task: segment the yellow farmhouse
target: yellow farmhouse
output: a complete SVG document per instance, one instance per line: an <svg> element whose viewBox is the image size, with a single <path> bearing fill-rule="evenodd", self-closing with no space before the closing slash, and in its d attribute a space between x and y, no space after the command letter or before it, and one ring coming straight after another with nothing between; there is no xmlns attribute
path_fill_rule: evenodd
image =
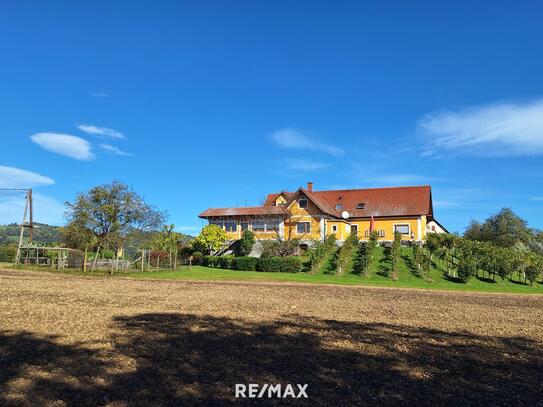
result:
<svg viewBox="0 0 543 407"><path fill-rule="evenodd" d="M353 232L362 240L369 239L370 229L377 231L380 241L392 241L395 232L401 233L403 240L421 241L431 232L442 233L447 231L434 217L433 211L431 186L418 186L319 191L313 190L313 183L308 182L307 188L300 188L294 192L282 192L269 194L263 205L254 207L218 208L209 208L198 216L223 228L226 232L229 240L237 240L245 230L252 230L258 239L297 238L303 240L319 240L333 233L338 241L343 241Z"/></svg>

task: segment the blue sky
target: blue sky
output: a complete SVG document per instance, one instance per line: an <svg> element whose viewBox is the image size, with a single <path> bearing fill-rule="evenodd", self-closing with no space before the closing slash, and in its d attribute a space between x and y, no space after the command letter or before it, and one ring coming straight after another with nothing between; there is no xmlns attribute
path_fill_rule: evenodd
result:
<svg viewBox="0 0 543 407"><path fill-rule="evenodd" d="M196 215L208 207L258 205L268 192L296 189L310 179L318 189L432 184L436 216L448 229L461 232L471 218L483 218L507 205L530 222L531 227L543 228L543 55L541 51L543 5L539 2L415 2L298 1L224 2L155 1L31 2L5 1L0 14L0 133L3 153L0 158L0 187L35 187L37 220L62 225L63 204L79 191L116 179L129 183L150 202L167 211L179 230L195 234L202 224ZM0 223L21 221L20 199L4 193L0 198Z"/></svg>

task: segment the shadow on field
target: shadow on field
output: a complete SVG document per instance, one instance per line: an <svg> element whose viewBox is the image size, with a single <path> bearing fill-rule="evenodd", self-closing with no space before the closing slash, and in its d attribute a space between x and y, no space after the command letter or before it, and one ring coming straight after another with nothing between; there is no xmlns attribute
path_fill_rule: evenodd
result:
<svg viewBox="0 0 543 407"><path fill-rule="evenodd" d="M395 404L417 403L423 405L453 404L458 405L536 405L540 402L543 365L540 343L524 338L489 337L389 324L343 322L291 316L270 323L181 314L143 314L129 317L117 317L112 323L110 340L114 349L92 350L90 344L71 346L57 344L54 338L41 338L25 333L0 335L0 404L48 404L61 399L69 405L101 405L106 404L153 405L232 404L235 383L308 383L309 403L314 405ZM275 401L285 405L285 399Z"/></svg>

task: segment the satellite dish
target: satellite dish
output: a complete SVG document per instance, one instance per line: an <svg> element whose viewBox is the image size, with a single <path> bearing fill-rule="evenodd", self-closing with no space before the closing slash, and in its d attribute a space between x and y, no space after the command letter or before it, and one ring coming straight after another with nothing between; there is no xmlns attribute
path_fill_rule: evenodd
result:
<svg viewBox="0 0 543 407"><path fill-rule="evenodd" d="M342 218L346 219L350 218L348 217L350 216L348 211L343 211L341 214Z"/></svg>

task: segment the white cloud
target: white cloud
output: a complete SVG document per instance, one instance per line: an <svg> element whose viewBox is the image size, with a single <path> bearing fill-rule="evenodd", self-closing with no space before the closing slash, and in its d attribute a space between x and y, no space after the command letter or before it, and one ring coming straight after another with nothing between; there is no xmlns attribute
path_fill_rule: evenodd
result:
<svg viewBox="0 0 543 407"><path fill-rule="evenodd" d="M323 143L306 135L295 129L291 128L283 128L272 133L271 136L272 140L280 147L290 149L320 151L337 157L344 154L344 150L338 147L328 144Z"/></svg>
<svg viewBox="0 0 543 407"><path fill-rule="evenodd" d="M0 165L0 188L30 188L38 186L54 185L54 180L46 176L33 172L13 167L3 166Z"/></svg>
<svg viewBox="0 0 543 407"><path fill-rule="evenodd" d="M320 162L303 159L287 159L285 162L285 166L291 170L306 171L312 171L324 168L328 166L328 164Z"/></svg>
<svg viewBox="0 0 543 407"><path fill-rule="evenodd" d="M99 144L99 147L105 151L112 154L116 155L125 156L133 156L134 154L126 152L122 150L117 147L107 144Z"/></svg>
<svg viewBox="0 0 543 407"><path fill-rule="evenodd" d="M33 218L35 222L44 223L55 225L60 225L64 223L64 217L65 207L61 202L49 196L44 195L37 193L33 193ZM0 195L0 224L17 223L21 222L23 217L25 202L24 194L13 194Z"/></svg>
<svg viewBox="0 0 543 407"><path fill-rule="evenodd" d="M457 202L451 201L437 200L433 200L433 206L436 208L449 208L456 207L460 204Z"/></svg>
<svg viewBox="0 0 543 407"><path fill-rule="evenodd" d="M350 183L359 187L373 187L396 186L403 186L427 184L442 181L439 177L408 172L388 172L386 165L382 164L375 164L370 160L367 162L351 162L346 174L346 179L350 180Z"/></svg>
<svg viewBox="0 0 543 407"><path fill-rule="evenodd" d="M419 120L418 127L430 138L430 144L421 155L427 156L439 154L444 150L459 150L482 155L532 155L543 154L543 99L528 103L505 103L477 106L457 111L447 111L428 114Z"/></svg>
<svg viewBox="0 0 543 407"><path fill-rule="evenodd" d="M84 139L76 136L65 134L50 132L42 132L30 136L31 140L46 150L83 161L93 160L95 157L92 151L90 143Z"/></svg>
<svg viewBox="0 0 543 407"><path fill-rule="evenodd" d="M102 127L86 124L80 124L76 127L82 131L95 136L110 138L117 139L125 139L125 135L118 131L110 128Z"/></svg>
<svg viewBox="0 0 543 407"><path fill-rule="evenodd" d="M529 198L534 201L543 201L543 196L535 196L533 197Z"/></svg>
<svg viewBox="0 0 543 407"><path fill-rule="evenodd" d="M429 183L433 181L439 181L439 178L422 175L407 173L395 173L391 174L375 174L370 176L371 182L378 184L387 186L389 185L400 186L404 185L425 184Z"/></svg>

